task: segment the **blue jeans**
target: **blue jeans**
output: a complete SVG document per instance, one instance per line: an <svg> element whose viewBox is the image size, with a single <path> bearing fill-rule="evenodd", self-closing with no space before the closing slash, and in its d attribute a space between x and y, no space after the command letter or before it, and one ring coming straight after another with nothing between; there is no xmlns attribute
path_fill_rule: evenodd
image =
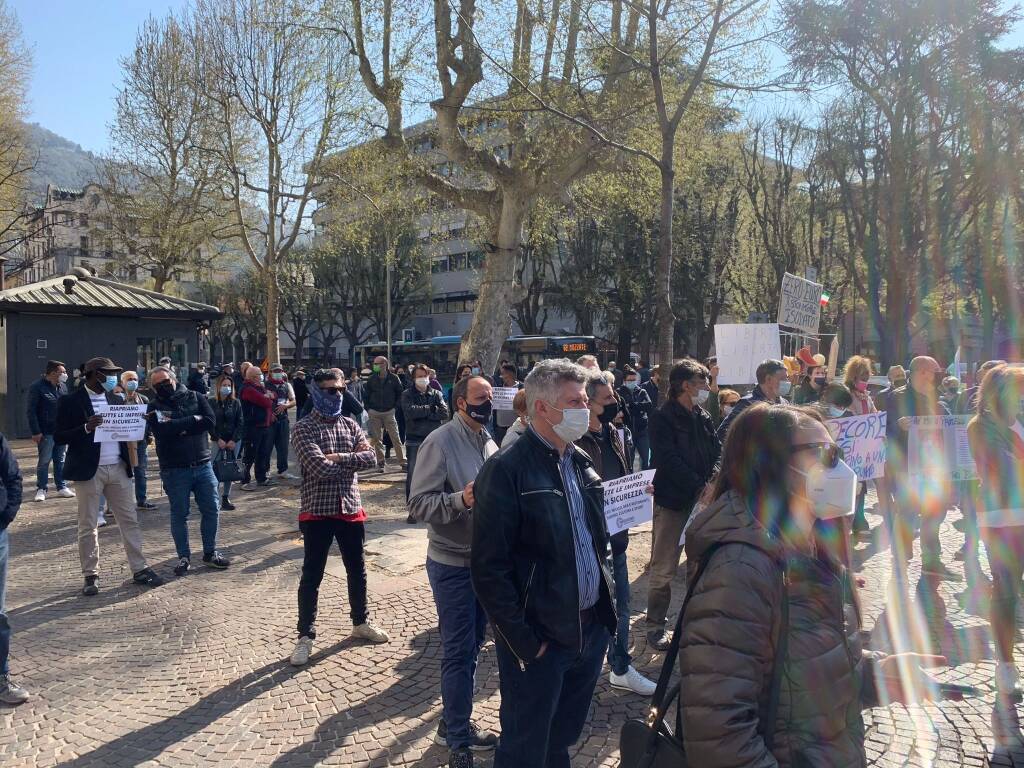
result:
<svg viewBox="0 0 1024 768"><path fill-rule="evenodd" d="M426 569L436 607L443 652L441 671L442 716L447 728L448 747L452 749L467 747L471 741L470 719L472 712L475 674L479 650L484 640L487 618L473 591L470 568L442 564L427 558Z"/></svg>
<svg viewBox="0 0 1024 768"><path fill-rule="evenodd" d="M162 469L160 474L170 505L170 522L171 532L179 558L191 558L187 521L189 516L190 496L194 493L201 516L200 529L204 554L212 554L216 548L216 538L218 529L219 507L217 489L217 483L210 462L194 467Z"/></svg>
<svg viewBox="0 0 1024 768"><path fill-rule="evenodd" d="M137 446L138 465L134 468L134 484L136 501L137 505L143 505L147 500L147 478L146 473L148 464L147 445L143 442L139 442Z"/></svg>
<svg viewBox="0 0 1024 768"><path fill-rule="evenodd" d="M284 474L288 469L288 459L290 426L289 419L287 417L276 420L271 426L272 440L273 448L276 452L276 464L278 474Z"/></svg>
<svg viewBox="0 0 1024 768"><path fill-rule="evenodd" d="M5 607L7 566L9 555L9 535L7 529L0 530L0 675L9 673L8 663L10 644L11 630Z"/></svg>
<svg viewBox="0 0 1024 768"><path fill-rule="evenodd" d="M608 662L612 672L618 675L625 674L632 662L632 658L628 651L630 632L630 588L627 555L625 551L620 554L614 554L612 560L615 591L615 605L618 618L618 622L615 635L611 640L608 651Z"/></svg>
<svg viewBox="0 0 1024 768"><path fill-rule="evenodd" d="M644 433L634 435L634 445L636 454L640 457L641 463L641 470L646 470L650 468L650 442L648 433L645 429Z"/></svg>
<svg viewBox="0 0 1024 768"><path fill-rule="evenodd" d="M500 639L496 644L501 696L500 711L501 733L493 764L494 768L570 768L569 748L577 742L587 719L597 681L600 675L609 641L608 629L596 622L591 622L582 628L582 647L580 653L551 643L541 658L529 662L523 671L517 658Z"/></svg>
<svg viewBox="0 0 1024 768"><path fill-rule="evenodd" d="M48 485L49 465L52 459L55 487L59 490L67 486L63 478L63 469L67 445L56 446L53 435L43 435L37 447L38 451L37 474L37 488L46 490Z"/></svg>

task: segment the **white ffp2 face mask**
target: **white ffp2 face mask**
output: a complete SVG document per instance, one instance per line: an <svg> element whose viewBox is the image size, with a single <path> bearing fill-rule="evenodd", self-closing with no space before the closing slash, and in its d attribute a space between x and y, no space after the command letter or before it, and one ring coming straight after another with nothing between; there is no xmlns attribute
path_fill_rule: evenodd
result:
<svg viewBox="0 0 1024 768"><path fill-rule="evenodd" d="M855 471L841 459L835 467L828 468L818 464L805 471L795 468L793 469L805 478L805 496L811 502L815 517L820 520L830 520L853 515L855 508L858 480Z"/></svg>
<svg viewBox="0 0 1024 768"><path fill-rule="evenodd" d="M559 438L568 443L574 442L582 437L589 428L590 418L590 408L574 408L559 409L552 405L553 410L559 410L563 416L562 421L557 424L552 424L552 429Z"/></svg>

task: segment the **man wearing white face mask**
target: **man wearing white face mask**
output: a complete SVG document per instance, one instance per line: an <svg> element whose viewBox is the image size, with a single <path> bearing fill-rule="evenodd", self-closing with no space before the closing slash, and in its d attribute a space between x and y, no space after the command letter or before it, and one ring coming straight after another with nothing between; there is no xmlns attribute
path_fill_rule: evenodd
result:
<svg viewBox="0 0 1024 768"><path fill-rule="evenodd" d="M673 366L669 375L669 390L667 402L651 416L649 428L653 467L656 471L647 617L648 643L657 649L665 650L672 639L666 629L666 618L672 595L671 584L676 574L682 549L680 542L683 529L697 499L717 469L721 448L712 418L703 406L710 396L708 368L693 360L684 360Z"/></svg>
<svg viewBox="0 0 1024 768"><path fill-rule="evenodd" d="M471 552L471 572L474 591L494 627L501 694L501 735L494 759L493 768L540 768L569 765L569 749L576 743L585 724L611 634L616 630L601 480L587 454L572 444L587 432L591 415L585 390L588 371L566 360L539 361L524 382L530 426L524 435L484 463L474 485L474 519Z"/></svg>
<svg viewBox="0 0 1024 768"><path fill-rule="evenodd" d="M49 467L52 460L54 480L58 495L65 498L75 497L75 493L66 485L63 475L63 469L66 446L55 446L53 435L55 428L58 399L68 393L66 368L62 362L53 360L47 362L44 375L31 385L27 394L27 414L30 432L38 451L37 474L37 488L34 498L36 502L46 501Z"/></svg>
<svg viewBox="0 0 1024 768"><path fill-rule="evenodd" d="M424 365L420 364L412 367L413 383L403 391L400 403L404 415L406 428L406 441L405 445L407 466L406 477L406 500L409 501L409 489L419 447L427 436L447 420L449 415L448 408L442 393L430 387L429 369Z"/></svg>
<svg viewBox="0 0 1024 768"><path fill-rule="evenodd" d="M792 384L787 378L788 370L783 362L778 360L765 360L756 368L755 375L757 383L752 392L745 396L735 403L733 409L723 420L718 429L717 434L720 441L724 442L728 430L732 423L743 410L758 402L766 402L772 404L786 404L786 399L792 391Z"/></svg>

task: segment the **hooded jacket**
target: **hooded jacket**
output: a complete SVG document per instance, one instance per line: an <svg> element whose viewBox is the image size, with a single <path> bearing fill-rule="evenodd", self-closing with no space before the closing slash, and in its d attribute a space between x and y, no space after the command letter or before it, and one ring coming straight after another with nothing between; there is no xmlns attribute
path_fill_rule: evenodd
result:
<svg viewBox="0 0 1024 768"><path fill-rule="evenodd" d="M858 768L865 765L862 693L870 666L859 645L859 625L845 568L787 548L758 522L738 496L731 491L694 516L686 532L685 547L691 577L699 560L714 547L686 609L680 638L679 669L681 677L680 718L686 753L701 756L701 768L773 767ZM771 752L764 743L762 718L768 710L773 663L781 629L784 569L788 579L789 620L787 649Z"/></svg>

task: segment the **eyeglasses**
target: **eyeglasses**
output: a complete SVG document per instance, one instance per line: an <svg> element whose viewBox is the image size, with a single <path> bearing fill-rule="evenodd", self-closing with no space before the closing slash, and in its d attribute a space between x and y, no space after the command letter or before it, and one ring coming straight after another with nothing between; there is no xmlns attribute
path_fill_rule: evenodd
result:
<svg viewBox="0 0 1024 768"><path fill-rule="evenodd" d="M815 452L817 458L824 467L829 468L835 468L843 458L843 449L834 443L828 442L813 443L796 445L792 449L794 453L809 451Z"/></svg>
<svg viewBox="0 0 1024 768"><path fill-rule="evenodd" d="M343 392L343 388L339 387L319 387L320 391L325 393L329 393L338 394Z"/></svg>

